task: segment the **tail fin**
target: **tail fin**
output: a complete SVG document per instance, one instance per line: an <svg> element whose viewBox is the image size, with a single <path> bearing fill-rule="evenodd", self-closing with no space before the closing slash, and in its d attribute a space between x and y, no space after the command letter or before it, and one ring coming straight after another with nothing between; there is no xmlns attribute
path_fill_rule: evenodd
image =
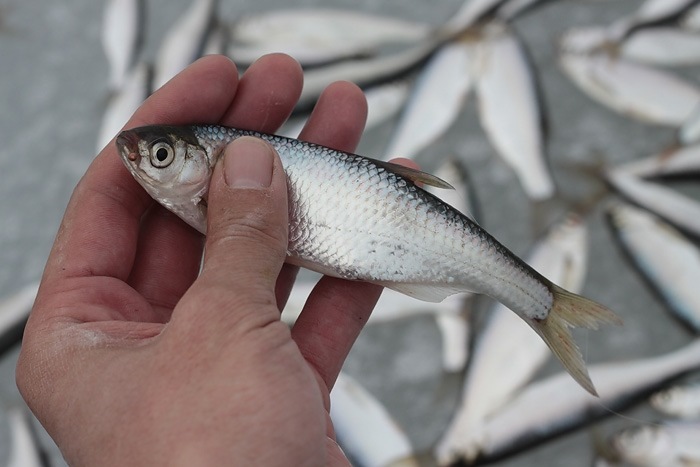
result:
<svg viewBox="0 0 700 467"><path fill-rule="evenodd" d="M601 323L622 325L621 319L611 311L597 303L572 293L552 284L551 288L554 295L554 302L547 318L541 321L527 320L530 325L543 339L571 375L583 388L594 396L598 395L590 378L581 353L573 339L569 327L582 327L590 329L597 329Z"/></svg>

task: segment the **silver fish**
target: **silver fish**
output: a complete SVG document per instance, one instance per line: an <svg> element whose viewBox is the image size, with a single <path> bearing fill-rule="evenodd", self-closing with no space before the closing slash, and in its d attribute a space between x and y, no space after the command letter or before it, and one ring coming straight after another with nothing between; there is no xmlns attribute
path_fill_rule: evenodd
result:
<svg viewBox="0 0 700 467"><path fill-rule="evenodd" d="M573 385L567 375L561 373L530 384L486 423L484 430L482 453L483 458L494 458L532 447L545 440L573 429L596 418L612 414L630 405L640 397L667 381L682 374L700 368L700 339L696 339L683 347L667 354L641 359L591 365L590 371L596 381L601 398L594 398Z"/></svg>
<svg viewBox="0 0 700 467"><path fill-rule="evenodd" d="M607 41L605 33L598 30L571 30L562 37L560 44L559 65L565 73L579 88L596 101L617 112L640 121L659 125L678 126L682 125L700 104L700 89L695 85L668 72L645 65L617 58L598 48Z"/></svg>
<svg viewBox="0 0 700 467"><path fill-rule="evenodd" d="M161 44L157 54L154 67L153 88L157 89L164 84L194 61L200 56L205 45L207 36L213 24L218 0L193 0L183 15L171 28Z"/></svg>
<svg viewBox="0 0 700 467"><path fill-rule="evenodd" d="M675 27L653 27L639 30L633 33L620 43L618 47L618 53L626 59L650 65L667 66L692 66L700 64L700 35L694 32Z"/></svg>
<svg viewBox="0 0 700 467"><path fill-rule="evenodd" d="M150 92L150 84L151 72L150 65L142 62L134 67L128 75L122 87L114 94L110 97L103 115L101 124L98 135L96 148L99 153L117 134L124 126L128 120L148 96Z"/></svg>
<svg viewBox="0 0 700 467"><path fill-rule="evenodd" d="M618 20L609 27L612 36L618 41L623 39L634 31L649 27L656 27L665 23L675 23L690 9L699 2L697 0L646 0L634 13Z"/></svg>
<svg viewBox="0 0 700 467"><path fill-rule="evenodd" d="M615 170L607 173L606 178L615 189L627 198L660 216L682 230L700 237L700 202L686 196L675 190L666 187L660 184L646 181L625 173Z"/></svg>
<svg viewBox="0 0 700 467"><path fill-rule="evenodd" d="M414 450L407 436L382 404L353 378L341 371L330 395L331 401L330 415L341 448L364 467L418 467L419 463L414 456Z"/></svg>
<svg viewBox="0 0 700 467"><path fill-rule="evenodd" d="M646 467L686 467L700 465L700 422L666 422L659 425L643 425L625 429L614 435L611 440L611 445L623 460L635 466Z"/></svg>
<svg viewBox="0 0 700 467"><path fill-rule="evenodd" d="M669 151L665 151L639 160L635 160L618 166L613 170L638 177L655 177L681 175L690 175L700 173L700 144L695 144L683 147Z"/></svg>
<svg viewBox="0 0 700 467"><path fill-rule="evenodd" d="M288 262L331 276L375 283L426 301L439 301L457 292L473 292L486 294L506 305L523 319L544 339L577 381L591 393L596 393L580 353L571 336L569 327L597 328L601 323L619 323L619 317L604 307L552 284L467 217L415 185L418 180L429 185L450 186L435 177L418 171L293 139L217 126L149 126L122 132L117 140L118 151L130 172L151 196L202 233L206 232L206 196L213 166L227 144L240 137L248 135L261 138L277 149L286 173L290 205Z"/></svg>
<svg viewBox="0 0 700 467"><path fill-rule="evenodd" d="M483 427L487 419L511 399L519 389L529 381L548 359L549 353L546 346L519 320L503 305L498 304L490 310L487 323L479 332L466 375L459 407L445 432L436 444L435 456L441 465L448 465L459 458L471 462L478 456L482 441ZM586 269L587 231L585 224L577 215L572 214L553 227L549 233L536 244L528 257L528 263L535 267L556 284L576 292L582 288Z"/></svg>
<svg viewBox="0 0 700 467"><path fill-rule="evenodd" d="M439 37L432 37L427 40L399 51L361 59L347 60L321 67L305 70L303 88L296 110L304 110L310 108L317 100L321 92L331 83L340 80L350 81L362 87L401 75L417 65L427 58L444 40Z"/></svg>
<svg viewBox="0 0 700 467"><path fill-rule="evenodd" d="M504 24L494 23L485 28L485 37L479 42L476 77L476 91L479 103L479 115L482 126L496 150L515 172L528 197L534 200L542 200L552 197L555 191L555 186L545 158L545 135L544 112L536 78L523 45L511 29Z"/></svg>
<svg viewBox="0 0 700 467"><path fill-rule="evenodd" d="M134 64L143 43L144 29L145 4L144 0L108 0L104 8L102 33L101 38L103 49L110 66L110 87L113 92L120 89L126 80L130 69Z"/></svg>
<svg viewBox="0 0 700 467"><path fill-rule="evenodd" d="M624 203L616 203L608 207L607 214L610 222L620 243L628 253L640 271L658 291L669 305L671 311L695 331L700 334L700 291L697 286L700 279L700 249L692 242L671 226L649 212Z"/></svg>
<svg viewBox="0 0 700 467"><path fill-rule="evenodd" d="M450 127L459 114L472 85L471 67L472 45L463 41L446 43L436 51L423 67L415 83L409 100L401 115L397 125L385 151L386 157L412 157L432 143Z"/></svg>
<svg viewBox="0 0 700 467"><path fill-rule="evenodd" d="M355 10L306 9L276 10L242 17L230 27L232 41L228 53L236 62L245 66L266 53L275 52L287 53L296 59L304 66L314 66L343 59L376 54L382 46L389 44L414 44L427 39L431 33L431 27L427 24L402 20L386 16L379 16L356 11Z"/></svg>
<svg viewBox="0 0 700 467"><path fill-rule="evenodd" d="M700 380L688 383L680 383L660 391L652 395L649 400L650 405L656 410L667 416L685 419L693 419L700 420Z"/></svg>
<svg viewBox="0 0 700 467"><path fill-rule="evenodd" d="M450 34L455 34L465 30L476 26L481 22L485 22L494 15L500 6L506 2L506 0L465 0L461 8L454 14L450 18L443 26L442 30Z"/></svg>

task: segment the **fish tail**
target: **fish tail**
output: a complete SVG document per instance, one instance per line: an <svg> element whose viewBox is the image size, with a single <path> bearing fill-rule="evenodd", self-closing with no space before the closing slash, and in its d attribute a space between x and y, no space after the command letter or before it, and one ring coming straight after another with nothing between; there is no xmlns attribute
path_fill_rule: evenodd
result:
<svg viewBox="0 0 700 467"><path fill-rule="evenodd" d="M547 318L543 320L527 320L530 325L543 339L571 375L583 388L594 396L599 396L591 380L581 353L572 336L569 327L581 327L589 329L598 329L600 324L622 324L621 319L607 308L595 302L565 290L553 284L551 288L554 298L552 307Z"/></svg>

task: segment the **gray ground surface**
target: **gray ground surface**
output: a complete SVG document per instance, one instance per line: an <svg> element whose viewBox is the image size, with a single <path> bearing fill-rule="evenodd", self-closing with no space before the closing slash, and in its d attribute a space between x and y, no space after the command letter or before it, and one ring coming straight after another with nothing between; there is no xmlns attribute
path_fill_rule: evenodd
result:
<svg viewBox="0 0 700 467"><path fill-rule="evenodd" d="M4 296L39 278L70 192L95 154L93 149L106 90L107 64L99 44L102 2L83 0L55 0L51 2L0 0L2 26L0 33L0 220L0 296ZM583 96L556 68L553 43L559 33L570 26L609 22L635 7L637 2L623 0L602 2L557 1L516 22L516 26L532 52L542 80L551 126L550 160L563 198L580 200L600 186L565 167L570 162L594 162L600 156L611 164L654 153L672 139L672 131L638 123L611 113ZM419 451L428 449L447 423L458 394L457 378L443 379L439 360L440 338L432 319L418 318L368 328L360 338L345 367L382 400L408 432ZM690 341L691 336L676 323L630 268L613 243L598 209L590 217L590 267L584 294L607 304L625 319L625 327L580 335L589 362L656 355L676 348ZM531 220L532 210L510 169L495 156L476 119L473 98L448 135L418 158L427 170L435 164L431 157L454 153L469 164L481 205L482 225L517 253L524 254L533 240ZM589 431L581 430L494 465L505 466L586 466L592 458ZM332 5L386 13L438 24L461 4L456 0L433 2L425 0L333 0ZM160 38L187 4L187 0L149 0L146 58L152 58ZM21 401L14 384L15 350L0 360L0 406ZM279 0L235 1L221 0L224 17L231 19L244 12L292 5ZM392 126L386 125L366 135L359 151L364 154L380 153ZM10 440L4 414L0 409L0 466L7 460ZM621 417L610 417L600 429L604 434L631 422ZM643 405L624 414L646 420L655 416ZM45 435L45 446L52 454L53 465L63 465L59 453ZM548 218L553 219L564 207L553 202ZM323 2L296 0L293 5L316 6ZM559 371L558 365L552 362L544 372ZM688 76L697 76L696 69L683 72Z"/></svg>

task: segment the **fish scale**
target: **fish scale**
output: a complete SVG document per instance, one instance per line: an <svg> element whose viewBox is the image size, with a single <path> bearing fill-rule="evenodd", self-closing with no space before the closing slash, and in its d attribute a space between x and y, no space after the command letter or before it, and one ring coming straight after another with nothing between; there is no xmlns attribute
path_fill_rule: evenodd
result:
<svg viewBox="0 0 700 467"><path fill-rule="evenodd" d="M580 353L571 336L569 327L597 328L600 323L616 323L620 320L605 307L566 291L551 283L466 216L415 184L419 182L445 187L446 183L423 172L290 138L212 125L200 126L150 126L124 131L117 139L119 152L127 167L149 194L202 233L206 232L206 194L214 165L228 143L243 136L259 137L272 145L279 155L287 177L289 212L288 262L331 276L375 283L426 301L439 301L457 292L474 292L486 294L506 305L523 319L544 339L577 381L591 393L595 393ZM177 181L181 178L187 181L186 187ZM168 157L161 157L165 147Z"/></svg>

